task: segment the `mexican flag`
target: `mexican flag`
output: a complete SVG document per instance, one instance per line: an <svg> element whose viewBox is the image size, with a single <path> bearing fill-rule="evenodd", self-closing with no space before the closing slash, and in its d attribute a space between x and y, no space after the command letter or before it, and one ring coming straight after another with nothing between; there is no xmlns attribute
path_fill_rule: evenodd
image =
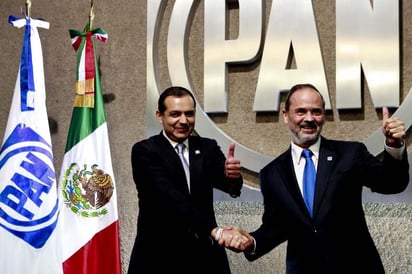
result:
<svg viewBox="0 0 412 274"><path fill-rule="evenodd" d="M59 214L59 206L50 132L46 106L46 93L43 64L43 57L38 28L49 29L49 23L43 20L10 16L9 23L15 27L24 28L24 33L20 64L4 137L0 150L0 274L25 274L62 273L61 259L58 251L60 247L57 235L57 226Z"/></svg>
<svg viewBox="0 0 412 274"><path fill-rule="evenodd" d="M77 64L74 106L62 166L59 184L62 203L60 220L63 242L63 268L65 274L84 273L90 274L105 273L116 274L121 272L120 247L116 186L113 173L108 133L99 73L99 69L94 48L94 39L106 42L108 36L101 27L92 31L88 24L83 31L70 30L72 45L77 52Z"/></svg>

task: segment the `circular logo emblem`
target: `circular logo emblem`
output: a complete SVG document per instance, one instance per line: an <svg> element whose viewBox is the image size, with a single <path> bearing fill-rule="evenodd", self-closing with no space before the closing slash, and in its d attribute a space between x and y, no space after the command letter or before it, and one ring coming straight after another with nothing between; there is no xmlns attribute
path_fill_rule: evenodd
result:
<svg viewBox="0 0 412 274"><path fill-rule="evenodd" d="M56 193L56 181L51 146L38 133L27 126L22 124L18 124L5 141L0 152L0 177L2 181L0 185L0 226L25 241L32 246L36 248L41 248L46 242L56 227L58 214L58 201Z"/></svg>

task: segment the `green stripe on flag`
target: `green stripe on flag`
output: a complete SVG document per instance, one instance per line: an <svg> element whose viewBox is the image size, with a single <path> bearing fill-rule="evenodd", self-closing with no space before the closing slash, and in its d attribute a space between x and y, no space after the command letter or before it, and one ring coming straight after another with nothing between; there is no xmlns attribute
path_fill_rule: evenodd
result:
<svg viewBox="0 0 412 274"><path fill-rule="evenodd" d="M71 121L66 144L65 153L67 152L78 143L92 133L96 129L104 123L106 122L106 117L104 108L104 104L100 80L100 77L98 63L95 56L94 58L95 60L95 103L94 108L86 107L74 107L73 110Z"/></svg>

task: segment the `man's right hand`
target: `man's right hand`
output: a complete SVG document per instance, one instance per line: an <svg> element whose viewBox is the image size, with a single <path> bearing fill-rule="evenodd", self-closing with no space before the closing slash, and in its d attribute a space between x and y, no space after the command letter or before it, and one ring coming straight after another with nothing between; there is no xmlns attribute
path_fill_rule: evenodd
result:
<svg viewBox="0 0 412 274"><path fill-rule="evenodd" d="M250 234L243 230L232 226L225 227L220 238L218 242L220 246L224 246L229 249L236 252L241 252L253 248L254 243L254 239L253 238Z"/></svg>

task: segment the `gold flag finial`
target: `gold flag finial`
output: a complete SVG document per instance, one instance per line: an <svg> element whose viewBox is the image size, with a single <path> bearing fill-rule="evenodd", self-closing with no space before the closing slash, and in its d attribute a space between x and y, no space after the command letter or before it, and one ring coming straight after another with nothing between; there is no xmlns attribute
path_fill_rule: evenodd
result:
<svg viewBox="0 0 412 274"><path fill-rule="evenodd" d="M92 23L94 18L93 5L93 0L91 0L91 3L89 17L89 29L92 30Z"/></svg>
<svg viewBox="0 0 412 274"><path fill-rule="evenodd" d="M27 0L25 1L26 11L26 17L29 18L31 17L31 0Z"/></svg>

